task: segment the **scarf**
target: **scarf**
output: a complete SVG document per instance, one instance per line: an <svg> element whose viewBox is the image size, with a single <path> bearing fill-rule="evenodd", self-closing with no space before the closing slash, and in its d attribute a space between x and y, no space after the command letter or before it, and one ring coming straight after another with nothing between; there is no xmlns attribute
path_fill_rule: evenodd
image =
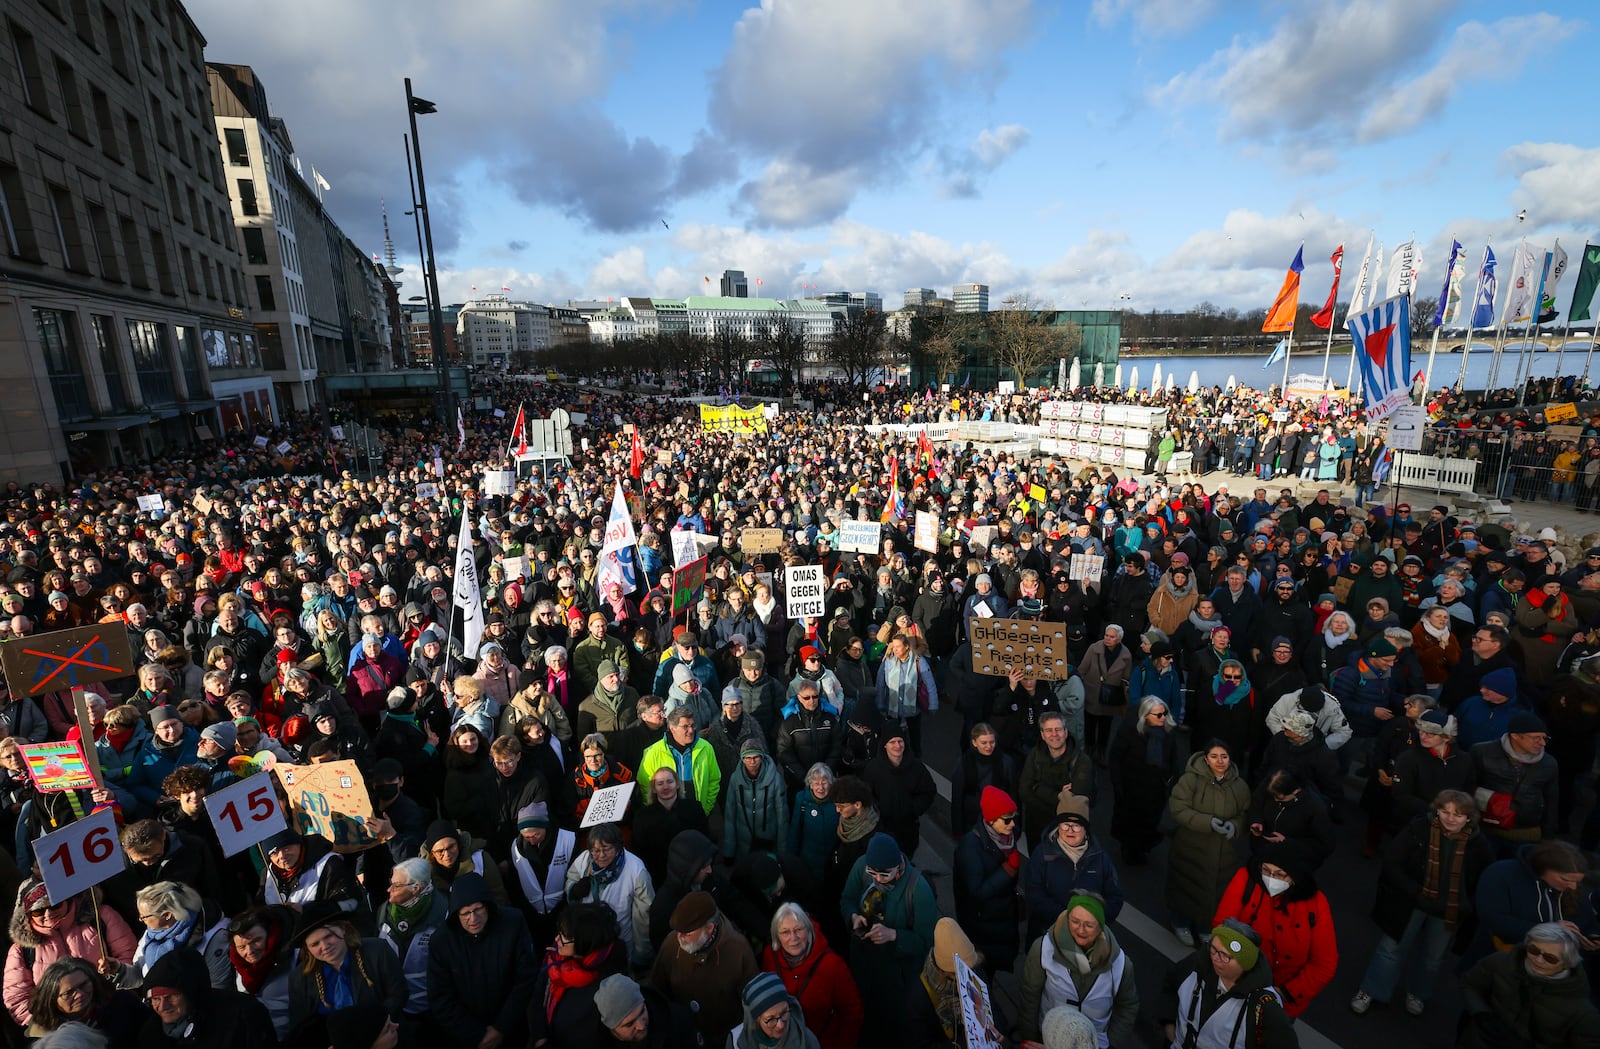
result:
<svg viewBox="0 0 1600 1049"><path fill-rule="evenodd" d="M1182 589L1175 586L1169 571L1163 582L1163 588L1175 598L1182 600L1195 593L1196 587L1191 573L1189 580Z"/></svg>
<svg viewBox="0 0 1600 1049"><path fill-rule="evenodd" d="M1224 681L1220 666L1218 673L1213 676L1213 687L1214 699L1218 706L1231 708L1236 706L1251 693L1251 685L1247 674L1237 684ZM1240 667L1242 673L1243 667L1235 661L1229 661Z"/></svg>
<svg viewBox="0 0 1600 1049"><path fill-rule="evenodd" d="M1086 975L1097 969L1103 969L1110 960L1110 944L1103 932L1086 952L1063 927L1061 935L1057 935L1053 929L1049 935L1056 955L1071 965L1074 970L1081 975ZM1062 927L1065 923L1064 916L1058 920L1058 927Z"/></svg>
<svg viewBox="0 0 1600 1049"><path fill-rule="evenodd" d="M243 990L253 996L258 995L276 966L278 949L282 936L282 927L271 925L266 927L267 939L260 959L253 963L245 961L234 948L230 935L229 957Z"/></svg>
<svg viewBox="0 0 1600 1049"><path fill-rule="evenodd" d="M1452 834L1446 831L1435 816L1430 825L1429 852L1421 895L1423 899L1434 900L1443 895L1445 900L1445 924L1447 929L1455 930L1459 917L1461 883L1464 864L1463 846L1470 836L1470 824L1464 826L1459 833ZM1452 861L1447 874L1448 882L1441 887L1441 872L1444 862L1444 839L1451 841Z"/></svg>
<svg viewBox="0 0 1600 1049"><path fill-rule="evenodd" d="M342 964L336 969L325 963L321 964L323 992L320 997L318 1012L325 1015L353 1007L355 1003L353 985L350 972L355 959L355 953L348 950Z"/></svg>
<svg viewBox="0 0 1600 1049"><path fill-rule="evenodd" d="M421 922L432 906L434 890L430 881L412 904L401 906L387 903L384 916L401 959L405 958L411 941L422 929Z"/></svg>
<svg viewBox="0 0 1600 1049"><path fill-rule="evenodd" d="M1348 631L1342 635L1335 635L1331 629L1331 621L1335 615L1343 615L1348 625L1349 615L1337 611L1329 615L1329 622L1325 625L1322 633L1325 644L1330 651L1354 637L1353 630Z"/></svg>
<svg viewBox="0 0 1600 1049"><path fill-rule="evenodd" d="M1168 762L1168 730L1164 727L1155 727L1145 726L1145 763L1151 767L1164 769Z"/></svg>
<svg viewBox="0 0 1600 1049"><path fill-rule="evenodd" d="M1016 849L1015 831L1005 834L1001 834L994 830L993 826L986 821L983 825L990 839L1003 853L1008 854Z"/></svg>
<svg viewBox="0 0 1600 1049"><path fill-rule="evenodd" d="M752 607L763 624L770 625L774 613L777 607L776 599L770 597L765 600L759 598L752 601Z"/></svg>
<svg viewBox="0 0 1600 1049"><path fill-rule="evenodd" d="M1422 619L1421 623L1426 634L1429 637L1441 646L1446 646L1452 633L1448 622L1443 628L1436 628L1426 619Z"/></svg>
<svg viewBox="0 0 1600 1049"><path fill-rule="evenodd" d="M121 754L124 748L132 738L135 730L131 727L124 729L106 729L104 737L116 753Z"/></svg>
<svg viewBox="0 0 1600 1049"><path fill-rule="evenodd" d="M552 1020L561 999L568 990L588 986L597 982L600 977L599 967L608 957L615 944L609 944L584 957L561 957L554 946L547 948L546 955L547 985L544 1002L544 1008L548 1020Z"/></svg>
<svg viewBox="0 0 1600 1049"><path fill-rule="evenodd" d="M1080 864L1087 852L1089 845L1089 840L1086 834L1083 843L1077 846L1069 846L1061 843L1058 836L1054 839L1057 846L1067 858L1071 860L1075 868Z"/></svg>
<svg viewBox="0 0 1600 1049"><path fill-rule="evenodd" d="M1225 625L1219 617L1207 620L1200 617L1197 611L1192 611L1188 618L1189 623L1204 636L1209 636L1212 630Z"/></svg>
<svg viewBox="0 0 1600 1049"><path fill-rule="evenodd" d="M557 701L564 710L569 707L568 688L568 673L564 670L559 671L552 669L547 672L546 685L546 691L555 697Z"/></svg>
<svg viewBox="0 0 1600 1049"><path fill-rule="evenodd" d="M589 875L593 884L598 887L609 886L617 881L625 864L620 852L617 857L609 867L598 869L591 868Z"/></svg>
<svg viewBox="0 0 1600 1049"><path fill-rule="evenodd" d="M921 983L929 998L947 1040L956 1045L966 1044L963 1033L963 1016L960 1002L961 998L953 975L945 974L935 963L931 950L926 957L921 975Z"/></svg>
<svg viewBox="0 0 1600 1049"><path fill-rule="evenodd" d="M840 819L837 829L838 838L843 842L849 843L865 839L875 831L879 822L879 813L876 808L864 807L857 815Z"/></svg>
<svg viewBox="0 0 1600 1049"><path fill-rule="evenodd" d="M174 950L182 948L195 926L196 917L191 915L171 926L161 929L147 929L144 935L142 947L146 968Z"/></svg>
<svg viewBox="0 0 1600 1049"><path fill-rule="evenodd" d="M1545 753L1543 749L1533 755L1525 755L1515 750L1511 745L1508 732L1500 737L1500 743L1503 750L1512 762L1523 765L1536 765L1541 761Z"/></svg>

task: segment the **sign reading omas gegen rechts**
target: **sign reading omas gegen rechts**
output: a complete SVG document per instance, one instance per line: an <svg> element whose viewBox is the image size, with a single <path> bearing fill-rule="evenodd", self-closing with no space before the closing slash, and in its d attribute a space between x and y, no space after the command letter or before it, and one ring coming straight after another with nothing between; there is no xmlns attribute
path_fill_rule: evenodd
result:
<svg viewBox="0 0 1600 1049"><path fill-rule="evenodd" d="M1045 680L1063 680L1069 676L1066 630L1065 624L1014 619L972 618L969 625L974 670L982 674L1005 676L1013 669L1020 669L1026 675Z"/></svg>

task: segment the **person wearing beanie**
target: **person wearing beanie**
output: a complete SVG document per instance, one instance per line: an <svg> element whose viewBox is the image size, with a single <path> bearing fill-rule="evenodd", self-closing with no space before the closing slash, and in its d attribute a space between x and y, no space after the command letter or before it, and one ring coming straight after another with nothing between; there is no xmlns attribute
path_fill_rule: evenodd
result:
<svg viewBox="0 0 1600 1049"><path fill-rule="evenodd" d="M428 825L418 857L430 862L432 883L440 895L448 895L455 881L462 875L474 872L483 878L494 901L503 906L508 900L498 866L487 851L486 844L448 820L438 819Z"/></svg>
<svg viewBox="0 0 1600 1049"><path fill-rule="evenodd" d="M472 871L459 875L449 889L449 915L431 939L428 966L429 1010L449 1046L468 1049L488 1044L512 1047L524 1045L528 1037L528 1005L540 972L523 916L495 901L482 875Z"/></svg>
<svg viewBox="0 0 1600 1049"><path fill-rule="evenodd" d="M241 1049L268 1049L278 1044L271 1016L264 1004L251 995L232 988L212 988L205 960L197 950L186 948L169 952L152 965L142 986L149 1002L138 1037L132 1031L111 1026L104 1032L122 1039L111 1044L137 1044L150 1047L181 1046L203 1049L226 1046ZM323 1044L333 1044L333 1036L340 1031L321 1031ZM90 1030L100 1027L100 1017ZM48 1035L41 1044L53 1039ZM107 1044L103 1036L98 1044Z"/></svg>
<svg viewBox="0 0 1600 1049"><path fill-rule="evenodd" d="M1469 751L1478 744L1497 739L1507 731L1513 719L1524 713L1531 713L1532 708L1520 694L1518 674L1508 667L1491 670L1480 679L1478 694L1465 699L1454 711L1458 728L1457 744L1463 751Z"/></svg>
<svg viewBox="0 0 1600 1049"><path fill-rule="evenodd" d="M1503 734L1470 747L1474 771L1474 796L1482 813L1481 823L1486 832L1505 850L1507 843L1535 842L1552 837L1556 831L1558 791L1557 760L1547 752L1548 732L1545 722L1530 710L1517 711L1506 724Z"/></svg>
<svg viewBox="0 0 1600 1049"><path fill-rule="evenodd" d="M583 637L572 645L569 658L570 694L575 699L580 700L594 693L603 675L601 671L604 665L609 663L618 676L619 683L628 681L631 665L630 648L619 638L608 633L609 624L605 615L598 611L590 614L585 621L586 630Z"/></svg>
<svg viewBox="0 0 1600 1049"><path fill-rule="evenodd" d="M1385 861L1371 917L1382 933L1349 1008L1358 1014L1366 1013L1374 1001L1388 1004L1397 985L1403 983L1405 1010L1419 1016L1425 1009L1449 947L1472 912L1480 878L1494 861L1493 849L1479 830L1476 805L1469 793L1448 789L1439 791L1428 809L1413 816L1385 848ZM1444 727L1424 719L1443 713L1434 710L1418 720L1419 738L1425 724ZM1538 889L1529 886L1528 897L1538 897Z"/></svg>
<svg viewBox="0 0 1600 1049"><path fill-rule="evenodd" d="M686 666L693 677L698 678L700 690L708 692L713 696L720 694L720 685L713 662L700 648L700 638L691 630L685 630L674 637L671 649L656 671L651 694L670 698L669 693L677 681L675 671L680 666Z"/></svg>
<svg viewBox="0 0 1600 1049"><path fill-rule="evenodd" d="M1096 1049L1099 1045L1097 1029L1095 1023L1077 1009L1066 1005L1060 1005L1046 1013L1041 1024L1040 1042L1047 1049Z"/></svg>
<svg viewBox="0 0 1600 1049"><path fill-rule="evenodd" d="M700 1037L694 1026L693 1014L687 1009L669 1001L663 993L648 983L641 985L625 974L615 973L601 980L593 998L594 1012L603 1031L582 1044L595 1046L621 1044L649 1049L669 1049L700 1044Z"/></svg>
<svg viewBox="0 0 1600 1049"><path fill-rule="evenodd" d="M980 818L958 841L953 862L957 920L975 939L991 973L1010 970L1019 946L1015 905L1023 857L1018 847L1020 841L1018 804L1010 794L994 785L984 787L980 796Z"/></svg>
<svg viewBox="0 0 1600 1049"><path fill-rule="evenodd" d="M925 957L933 945L939 907L931 884L907 858L893 837L881 831L872 836L863 855L853 865L838 900L847 930L853 938L848 959L864 1004L863 1045L893 1044L899 1040L898 1026L903 1016L907 993L917 984Z"/></svg>
<svg viewBox="0 0 1600 1049"><path fill-rule="evenodd" d="M744 704L745 696L736 682L728 686L721 697L720 716L702 734L715 753L725 791L736 773L743 747L752 742L766 750L767 737L760 723L749 714Z"/></svg>
<svg viewBox="0 0 1600 1049"><path fill-rule="evenodd" d="M596 680L579 704L573 723L574 738L581 739L595 732L613 735L636 723L639 694L627 681L625 672L620 664L610 659L599 661L595 670Z"/></svg>
<svg viewBox="0 0 1600 1049"><path fill-rule="evenodd" d="M1303 852L1289 843L1256 843L1252 858L1235 874L1221 900L1214 919L1219 926L1231 918L1260 932L1259 952L1263 961L1269 962L1274 985L1281 994L1284 1010L1291 1017L1299 1016L1332 979L1338 964L1338 950L1330 906L1303 860Z"/></svg>
<svg viewBox="0 0 1600 1049"><path fill-rule="evenodd" d="M1393 774L1395 782L1390 792L1395 825L1402 828L1419 816L1431 813L1436 799L1445 789L1472 793L1475 772L1469 750L1460 746L1458 721L1455 717L1437 709L1423 711L1414 721L1416 745L1405 748L1395 759Z"/></svg>
<svg viewBox="0 0 1600 1049"><path fill-rule="evenodd" d="M726 859L736 862L751 853L771 853L787 844L788 803L783 774L758 737L742 742L738 764L726 781L722 851Z"/></svg>
<svg viewBox="0 0 1600 1049"><path fill-rule="evenodd" d="M1266 716L1266 726L1269 733L1277 733L1283 729L1291 715L1298 712L1311 716L1313 728L1321 735L1329 750L1336 751L1350 740L1352 731L1341 705L1326 689L1315 683L1309 683L1285 695L1272 705Z"/></svg>
<svg viewBox="0 0 1600 1049"><path fill-rule="evenodd" d="M649 980L673 1002L693 1012L698 1029L709 1044L726 1044L728 1033L743 1020L742 990L760 972L748 940L724 918L711 894L697 890L684 896L672 911L670 923L671 935L663 938Z"/></svg>
<svg viewBox="0 0 1600 1049"><path fill-rule="evenodd" d="M763 740L771 742L784 715L784 690L780 682L766 671L767 663L761 651L749 650L741 656L720 696L720 701L726 713L729 702L737 700L744 716L754 723Z"/></svg>
<svg viewBox="0 0 1600 1049"><path fill-rule="evenodd" d="M1116 865L1091 834L1090 827L1090 803L1086 797L1066 794L1060 801L1055 818L1042 835L1039 846L1030 855L1024 875L1023 892L1027 901L1027 937L1029 942L1046 931L1074 895L1086 892L1097 894L1104 902L1107 917L1114 919L1123 907L1124 895Z"/></svg>
<svg viewBox="0 0 1600 1049"><path fill-rule="evenodd" d="M771 971L756 974L744 987L740 997L744 1021L730 1032L726 1044L734 1049L820 1049L817 1037L808 1030L799 1001L790 996L781 977Z"/></svg>
<svg viewBox="0 0 1600 1049"><path fill-rule="evenodd" d="M1021 973L1019 1014L1013 1036L1015 1042L1049 1040L1050 1016L1064 1007L1089 1014L1089 1045L1130 1046L1140 1006L1132 959L1127 956L1107 923L1103 900L1092 894L1073 895L1051 927L1030 945Z"/></svg>
<svg viewBox="0 0 1600 1049"><path fill-rule="evenodd" d="M1347 770L1359 764L1370 772L1380 728L1387 722L1403 715L1403 687L1394 669L1398 656L1397 647L1380 635L1368 641L1363 654L1333 672L1327 689L1343 713L1350 727L1351 740L1343 745L1341 758Z"/></svg>
<svg viewBox="0 0 1600 1049"><path fill-rule="evenodd" d="M892 835L907 855L914 855L920 842L921 817L928 812L937 796L937 789L926 765L913 752L910 729L904 721L888 721L878 736L878 753L868 761L860 776L877 798L881 829Z"/></svg>
<svg viewBox="0 0 1600 1049"><path fill-rule="evenodd" d="M512 844L510 858L514 878L507 883L510 896L528 918L536 943L543 943L553 931L553 915L564 899L566 876L576 848L576 838L573 830L553 827L546 803L536 800L519 809L516 815L516 837Z"/></svg>
<svg viewBox="0 0 1600 1049"><path fill-rule="evenodd" d="M185 725L171 705L152 709L150 716L152 733L135 756L125 779L126 787L146 813L153 813L164 794L162 785L169 774L181 766L196 763L200 736L196 730Z"/></svg>
<svg viewBox="0 0 1600 1049"><path fill-rule="evenodd" d="M1230 920L1215 927L1188 959L1168 969L1157 1011L1168 1045L1232 1045L1276 1049L1294 1049L1299 1041L1274 989L1270 966L1260 964L1259 937L1253 929Z"/></svg>

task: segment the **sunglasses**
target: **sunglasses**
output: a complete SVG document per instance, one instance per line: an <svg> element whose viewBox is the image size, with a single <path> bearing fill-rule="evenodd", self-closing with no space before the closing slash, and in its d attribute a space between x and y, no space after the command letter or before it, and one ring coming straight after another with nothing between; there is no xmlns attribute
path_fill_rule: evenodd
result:
<svg viewBox="0 0 1600 1049"><path fill-rule="evenodd" d="M1564 964L1566 959L1564 953L1560 952L1545 952L1530 945L1525 948L1526 952L1529 956L1536 957L1550 964Z"/></svg>
<svg viewBox="0 0 1600 1049"><path fill-rule="evenodd" d="M997 821L1010 825L1017 823L1017 816L1013 814L1002 816L997 818Z"/></svg>
<svg viewBox="0 0 1600 1049"><path fill-rule="evenodd" d="M1223 675L1224 681L1239 682L1243 680L1243 675Z"/></svg>

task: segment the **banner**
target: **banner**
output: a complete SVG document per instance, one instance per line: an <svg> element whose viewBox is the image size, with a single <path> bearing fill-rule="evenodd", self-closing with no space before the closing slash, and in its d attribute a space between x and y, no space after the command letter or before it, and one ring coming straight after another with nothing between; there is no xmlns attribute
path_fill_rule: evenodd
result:
<svg viewBox="0 0 1600 1049"><path fill-rule="evenodd" d="M1545 255L1544 250L1533 246L1524 241L1519 247L1514 257L1511 284L1502 317L1502 324L1524 323L1531 320L1534 306L1534 288Z"/></svg>
<svg viewBox="0 0 1600 1049"><path fill-rule="evenodd" d="M121 623L89 625L11 639L0 645L0 662L12 694L32 697L98 682L133 676L136 672L127 632Z"/></svg>
<svg viewBox="0 0 1600 1049"><path fill-rule="evenodd" d="M689 608L695 603L703 587L706 575L707 559L703 557L677 568L674 572L672 581L673 589L672 612L676 614Z"/></svg>
<svg viewBox="0 0 1600 1049"><path fill-rule="evenodd" d="M1433 323L1434 327L1458 325L1462 309L1461 287L1465 271L1465 258L1461 243L1453 239L1451 252L1445 275L1445 281L1437 304Z"/></svg>
<svg viewBox="0 0 1600 1049"><path fill-rule="evenodd" d="M1569 323L1593 320L1592 305L1595 298L1597 287L1600 287L1600 245L1585 244L1582 259L1569 314Z"/></svg>
<svg viewBox="0 0 1600 1049"><path fill-rule="evenodd" d="M742 408L736 404L722 405L701 404L699 408L703 432L767 433L767 415L760 404L750 408Z"/></svg>
<svg viewBox="0 0 1600 1049"><path fill-rule="evenodd" d="M19 745L18 749L36 790L43 792L55 792L95 788L97 784L77 741L55 741L35 744L27 743Z"/></svg>
<svg viewBox="0 0 1600 1049"><path fill-rule="evenodd" d="M1410 296L1403 295L1382 302L1351 317L1346 325L1351 334L1360 369L1369 422L1380 421L1409 399L1411 380L1410 357Z"/></svg>
<svg viewBox="0 0 1600 1049"><path fill-rule="evenodd" d="M914 545L916 549L936 554L938 550L938 519L932 512L919 510L915 512L914 533Z"/></svg>
<svg viewBox="0 0 1600 1049"><path fill-rule="evenodd" d="M1493 326L1494 302L1497 294L1496 259L1491 246L1486 246L1477 280L1477 284L1472 311L1468 324L1470 331Z"/></svg>
<svg viewBox="0 0 1600 1049"><path fill-rule="evenodd" d="M615 582L620 585L624 594L632 593L637 587L637 573L634 562L633 548L637 541L631 517L619 482L614 487L614 497L601 552L597 581L599 594L605 595L607 583Z"/></svg>
<svg viewBox="0 0 1600 1049"><path fill-rule="evenodd" d="M843 552L878 554L882 527L881 522L869 521L845 520L840 522L838 532L838 549Z"/></svg>
<svg viewBox="0 0 1600 1049"><path fill-rule="evenodd" d="M1065 624L1013 619L973 618L969 623L973 669L980 674L1005 676L1013 669L1020 669L1027 675L1042 680L1066 680L1070 675Z"/></svg>
<svg viewBox="0 0 1600 1049"><path fill-rule="evenodd" d="M1388 282L1388 297L1393 298L1401 295L1414 296L1421 264L1420 251L1412 240L1399 245L1394 251L1391 260Z"/></svg>
<svg viewBox="0 0 1600 1049"><path fill-rule="evenodd" d="M452 589L454 605L458 612L462 627L463 651L469 658L476 658L483 627L483 610L471 529L471 513L463 510L456 554L455 575Z"/></svg>

